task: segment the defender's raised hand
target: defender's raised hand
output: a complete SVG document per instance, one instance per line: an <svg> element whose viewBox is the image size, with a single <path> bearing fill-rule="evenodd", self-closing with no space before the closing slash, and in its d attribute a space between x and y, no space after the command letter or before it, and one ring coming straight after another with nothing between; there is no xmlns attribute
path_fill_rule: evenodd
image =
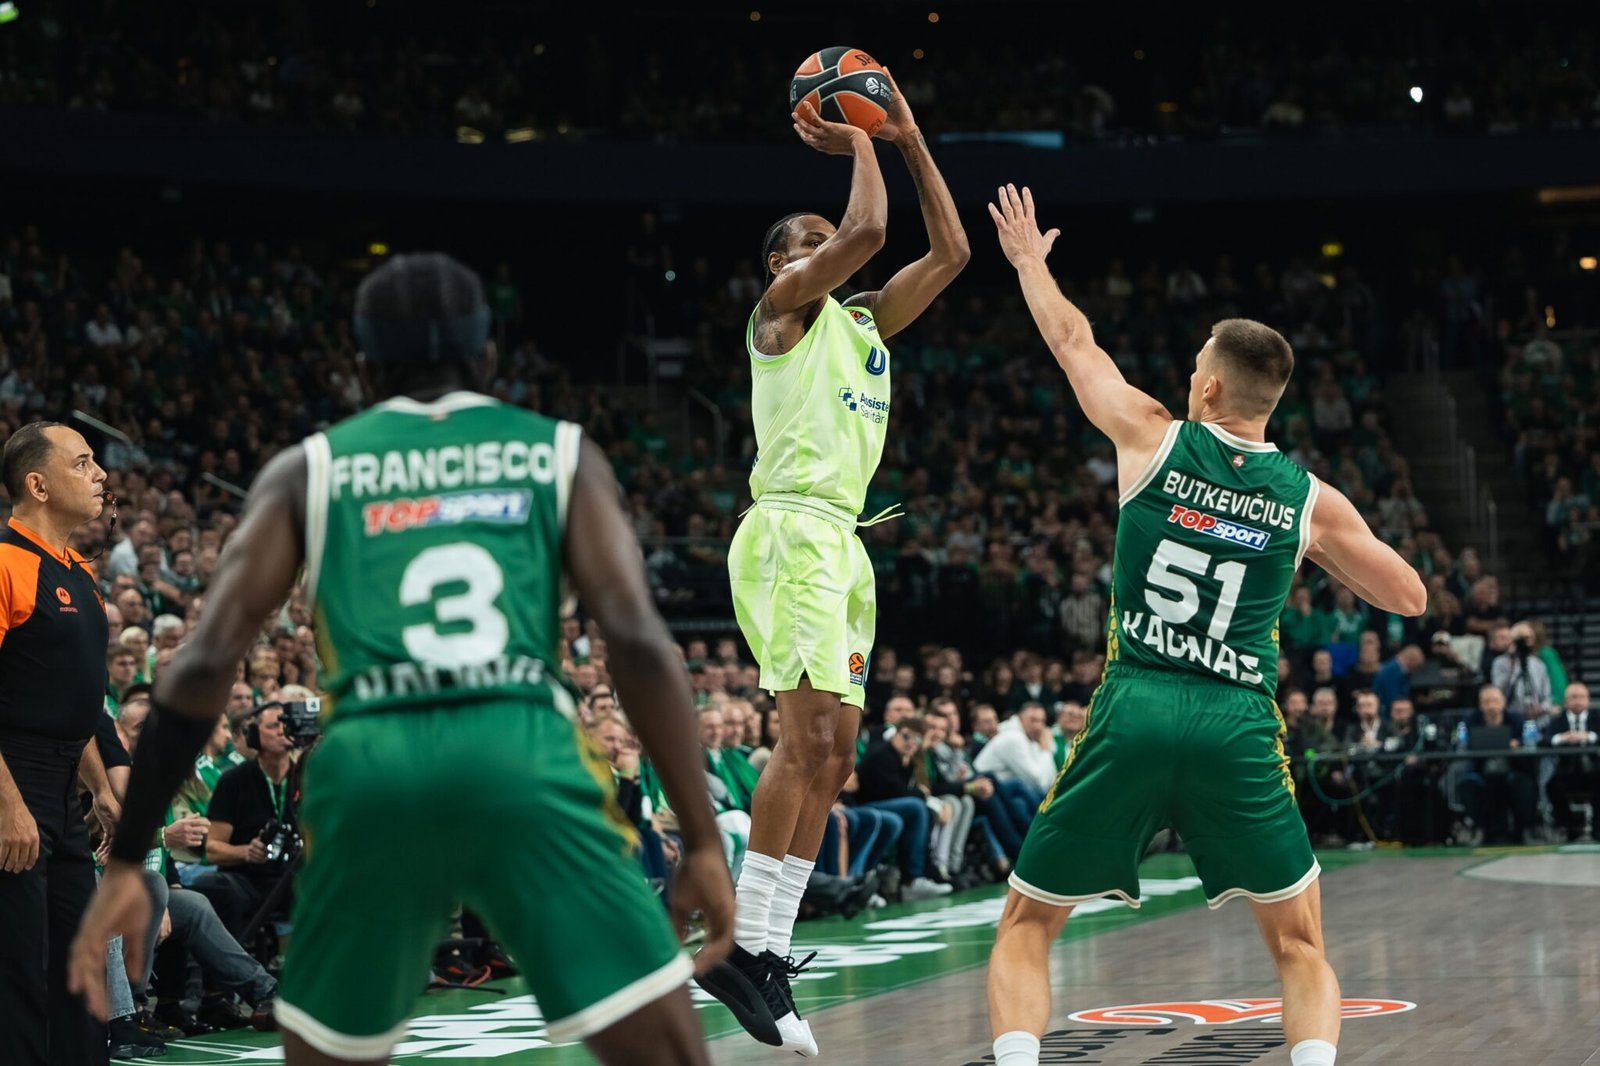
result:
<svg viewBox="0 0 1600 1066"><path fill-rule="evenodd" d="M1031 190L1024 186L1020 194L1012 183L998 189L999 206L992 202L988 204L988 210L995 222L1002 250L1014 267L1023 261L1032 258L1042 261L1047 257L1061 231L1055 228L1041 234L1037 224Z"/></svg>

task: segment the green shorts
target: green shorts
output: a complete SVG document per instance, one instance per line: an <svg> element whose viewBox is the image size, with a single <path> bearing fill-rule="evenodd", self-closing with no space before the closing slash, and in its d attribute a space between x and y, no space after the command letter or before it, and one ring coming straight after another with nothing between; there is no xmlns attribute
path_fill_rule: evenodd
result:
<svg viewBox="0 0 1600 1066"><path fill-rule="evenodd" d="M478 914L516 962L547 1021L550 1040L577 1040L604 1029L685 983L691 972L659 898L649 889L633 852L634 834L615 805L611 768L573 723L549 705L496 701L436 709L381 712L334 721L306 764L300 822L306 842L305 861L296 883L293 929L276 1010L282 1026L325 1054L344 1059L384 1059L404 1033L454 909L461 904Z"/></svg>
<svg viewBox="0 0 1600 1066"><path fill-rule="evenodd" d="M864 708L864 685L874 637L876 614L875 577L864 546L852 528L816 513L763 503L744 515L730 547L728 563L736 619L760 667L760 687L772 692L791 691L806 677L815 689L839 694L844 703Z"/></svg>
<svg viewBox="0 0 1600 1066"><path fill-rule="evenodd" d="M1020 893L1045 903L1064 906L1112 895L1139 905L1138 865L1154 834L1168 826L1180 834L1213 908L1238 895L1268 903L1292 898L1307 888L1320 873L1297 805L1283 741L1285 726L1274 702L1264 694L1187 675L1113 663L1091 702L1086 727L1074 741L1064 766L1029 831L1009 884Z"/></svg>

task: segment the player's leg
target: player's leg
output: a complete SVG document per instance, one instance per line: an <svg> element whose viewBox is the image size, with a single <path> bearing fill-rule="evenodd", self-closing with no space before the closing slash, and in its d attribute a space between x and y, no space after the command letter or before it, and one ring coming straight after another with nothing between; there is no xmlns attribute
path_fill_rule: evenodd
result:
<svg viewBox="0 0 1600 1066"><path fill-rule="evenodd" d="M1319 869L1298 807L1283 744L1284 724L1274 705L1264 695L1220 686L1195 686L1174 696L1173 734L1185 752L1175 772L1175 827L1183 838L1213 909L1239 895L1249 900L1284 987L1284 1024L1295 1066L1332 1066L1340 1014L1338 982L1324 955L1320 915Z"/></svg>
<svg viewBox="0 0 1600 1066"><path fill-rule="evenodd" d="M335 1057L317 1049L293 1033L286 1030L283 1034L283 1053L286 1066L385 1066L390 1061L387 1053L375 1058L352 1059Z"/></svg>
<svg viewBox="0 0 1600 1066"><path fill-rule="evenodd" d="M999 924L989 963L987 993L996 1066L1035 1066L1039 1061L1039 1039L1048 1027L1051 1005L1049 970L1049 951L1071 912L1072 906L1055 906L1027 897L1013 888L1009 893Z"/></svg>
<svg viewBox="0 0 1600 1066"><path fill-rule="evenodd" d="M498 832L489 800L471 801L484 793L482 780L505 780L510 757L495 762L497 733L480 729L486 742L471 746L458 740L459 719L473 719L478 709L464 705L449 714L409 711L403 722L383 713L336 722L306 760L299 822L307 843L297 878L293 913L294 939L287 951L274 1011L291 1063L384 1062L400 1038L459 897L461 870L455 856L470 848L467 830Z"/></svg>
<svg viewBox="0 0 1600 1066"><path fill-rule="evenodd" d="M1321 926L1320 885L1315 881L1291 899L1270 903L1251 901L1256 920L1280 975L1283 987L1283 1026L1296 1066L1332 1066L1341 1023L1341 995L1336 975L1326 959Z"/></svg>
<svg viewBox="0 0 1600 1066"><path fill-rule="evenodd" d="M990 961L988 994L997 1066L1035 1066L1039 1060L1039 1037L1048 1025L1050 1009L1048 952L1074 905L1112 894L1138 906L1138 865L1145 846L1164 815L1170 767L1165 757L1165 740L1149 718L1162 710L1159 701L1139 685L1106 681L1094 695L1083 730L1030 829L1009 882L1011 887Z"/></svg>
<svg viewBox="0 0 1600 1066"><path fill-rule="evenodd" d="M584 1044L603 1066L633 1066L646 1062L663 1066L705 1066L709 1061L702 1032L686 986L680 986L672 992L655 1000L608 1028L587 1038Z"/></svg>

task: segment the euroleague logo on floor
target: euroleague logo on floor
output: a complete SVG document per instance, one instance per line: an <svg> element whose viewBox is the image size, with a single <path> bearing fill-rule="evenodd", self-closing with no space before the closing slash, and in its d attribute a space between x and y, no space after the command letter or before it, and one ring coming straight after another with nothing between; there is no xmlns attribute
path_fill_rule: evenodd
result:
<svg viewBox="0 0 1600 1066"><path fill-rule="evenodd" d="M1282 1001L1279 997L1254 999L1209 1000L1145 1003L1092 1009L1071 1013L1069 1021L1115 1027L1154 1027L1189 1021L1197 1025L1224 1025L1245 1022L1276 1022L1282 1019ZM1405 1013L1417 1008L1413 1002L1385 999L1346 999L1342 1000L1341 1014L1344 1019L1362 1018Z"/></svg>

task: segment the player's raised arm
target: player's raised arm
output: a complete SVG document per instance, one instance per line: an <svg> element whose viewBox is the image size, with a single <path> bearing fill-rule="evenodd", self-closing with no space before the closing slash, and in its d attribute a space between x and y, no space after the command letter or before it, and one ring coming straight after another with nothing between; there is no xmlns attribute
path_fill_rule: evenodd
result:
<svg viewBox="0 0 1600 1066"><path fill-rule="evenodd" d="M1360 597L1380 609L1411 617L1422 615L1427 605L1426 587L1417 572L1390 547L1375 536L1350 500L1337 489L1320 481L1312 519L1312 539L1306 555L1353 590Z"/></svg>
<svg viewBox="0 0 1600 1066"><path fill-rule="evenodd" d="M1037 224L1031 191L1025 187L1020 194L1013 184L998 189L999 205L988 204L1004 253L1016 269L1027 304L1041 334L1066 375L1088 419L1121 450L1145 451L1155 449L1172 418L1168 411L1153 398L1128 384L1110 357L1095 342L1088 319L1060 291L1045 261L1060 232L1057 228L1041 234Z"/></svg>
<svg viewBox="0 0 1600 1066"><path fill-rule="evenodd" d="M862 130L851 125L824 121L808 103L802 103L794 113L794 128L806 144L826 154L851 155L854 161L850 198L837 230L830 236L819 235L815 253L782 267L762 297L762 311L769 316L790 314L807 307L841 286L884 245L888 200L871 138Z"/></svg>
<svg viewBox="0 0 1600 1066"><path fill-rule="evenodd" d="M701 910L707 925L707 946L696 956L697 969L705 970L729 951L733 933L733 891L711 805L702 756L691 711L693 701L685 671L648 589L638 543L621 510L617 484L609 463L599 446L584 438L574 479L567 534L563 539L567 569L588 612L598 621L610 651L610 669L630 720L651 759L679 823L687 852L672 893L674 919L681 925L691 911Z"/></svg>
<svg viewBox="0 0 1600 1066"><path fill-rule="evenodd" d="M847 305L872 309L880 337L887 339L914 322L959 273L971 257L968 241L952 198L902 93L885 69L894 95L886 121L874 136L897 145L915 184L929 240L929 252L897 272L879 292L861 294L846 301Z"/></svg>

